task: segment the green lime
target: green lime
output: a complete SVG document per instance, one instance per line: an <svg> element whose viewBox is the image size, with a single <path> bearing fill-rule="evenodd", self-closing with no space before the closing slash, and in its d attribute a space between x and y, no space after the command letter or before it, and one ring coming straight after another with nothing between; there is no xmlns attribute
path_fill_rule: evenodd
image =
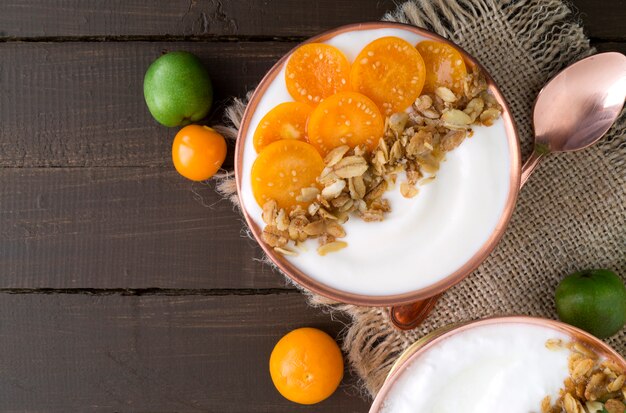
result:
<svg viewBox="0 0 626 413"><path fill-rule="evenodd" d="M565 277L557 287L555 295L556 306L559 317L562 321L582 329L600 338L610 337L619 331L626 322L626 287L621 279L612 271L605 269L593 269L580 271Z"/></svg>
<svg viewBox="0 0 626 413"><path fill-rule="evenodd" d="M160 57L151 64L144 77L144 96L150 112L157 121L166 126L175 126L186 125L204 118L208 113L212 103L213 94L212 85L207 71L198 58L189 52L181 51L167 53Z"/></svg>

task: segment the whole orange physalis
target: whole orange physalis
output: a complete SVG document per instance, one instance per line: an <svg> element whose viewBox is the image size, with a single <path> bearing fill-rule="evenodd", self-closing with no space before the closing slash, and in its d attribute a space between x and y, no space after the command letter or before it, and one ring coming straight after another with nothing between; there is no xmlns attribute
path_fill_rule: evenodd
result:
<svg viewBox="0 0 626 413"><path fill-rule="evenodd" d="M332 395L339 385L343 377L344 364L341 352L336 342L327 334L320 330L312 328L299 328L285 335L275 346L270 357L270 372L273 383L282 396L291 401L302 404L312 404L320 402Z"/></svg>
<svg viewBox="0 0 626 413"><path fill-rule="evenodd" d="M207 179L214 175L220 168L225 159L227 148L224 137L211 128L206 126L196 125L190 125L181 129L175 137L172 148L172 160L177 171L183 176L191 180L198 181L202 181Z"/></svg>

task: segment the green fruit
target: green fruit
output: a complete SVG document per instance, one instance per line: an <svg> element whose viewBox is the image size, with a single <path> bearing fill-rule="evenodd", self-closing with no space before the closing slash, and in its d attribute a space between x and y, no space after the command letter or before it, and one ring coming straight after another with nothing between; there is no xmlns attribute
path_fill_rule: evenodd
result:
<svg viewBox="0 0 626 413"><path fill-rule="evenodd" d="M159 123L169 127L186 125L204 118L208 113L212 103L213 93L210 78L205 68L196 56L188 52L177 51L168 53L160 57L151 64L144 77L144 96L150 112Z"/></svg>
<svg viewBox="0 0 626 413"><path fill-rule="evenodd" d="M626 287L621 279L612 271L605 269L593 269L580 271L565 277L557 287L555 297L557 311L560 319L564 322L580 328L600 338L604 338L614 335L626 324Z"/></svg>

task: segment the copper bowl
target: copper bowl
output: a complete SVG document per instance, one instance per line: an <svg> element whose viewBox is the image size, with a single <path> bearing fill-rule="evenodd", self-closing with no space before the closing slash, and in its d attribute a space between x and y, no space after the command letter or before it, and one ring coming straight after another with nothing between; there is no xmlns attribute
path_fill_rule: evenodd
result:
<svg viewBox="0 0 626 413"><path fill-rule="evenodd" d="M542 326L566 334L576 341L586 345L600 355L615 362L620 367L626 370L626 360L618 353L605 343L588 333L570 325L555 320L526 316L507 316L503 317L495 317L445 326L426 335L409 347L398 357L371 407L369 413L379 413L390 391L406 369L417 359L427 351L453 335L478 327L486 325L509 324L522 324Z"/></svg>
<svg viewBox="0 0 626 413"><path fill-rule="evenodd" d="M495 247L502 236L512 215L520 187L521 159L517 130L508 105L498 87L485 69L473 58L459 46L427 30L410 25L386 22L373 22L348 25L331 30L307 40L302 44L326 41L342 33L366 30L390 28L409 31L428 39L450 44L462 53L469 67L477 66L485 73L489 89L503 109L502 116L508 142L510 162L509 181L509 192L504 209L494 230L487 240L471 259L447 277L425 288L396 295L375 296L361 295L339 290L323 284L304 273L290 263L281 255L277 253L261 239L262 229L257 226L247 211L242 199L242 180L247 178L242 176L244 145L250 122L264 93L280 72L295 48L279 60L263 78L251 98L244 113L239 130L235 153L235 171L237 191L244 216L252 234L267 255L278 268L295 282L318 294L340 302L369 306L392 306L391 317L396 326L403 329L414 328L428 313L434 305L436 299L440 294L465 278L481 264Z"/></svg>

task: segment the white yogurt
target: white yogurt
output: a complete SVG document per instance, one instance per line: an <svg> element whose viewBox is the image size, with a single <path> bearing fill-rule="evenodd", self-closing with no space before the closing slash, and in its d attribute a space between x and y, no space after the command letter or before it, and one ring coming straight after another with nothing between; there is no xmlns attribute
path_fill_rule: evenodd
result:
<svg viewBox="0 0 626 413"><path fill-rule="evenodd" d="M398 294L421 289L445 278L459 268L478 252L494 230L503 212L509 192L509 148L503 121L499 119L490 127L473 127L474 135L448 154L433 182L419 187L421 192L413 199L404 199L399 192L399 185L385 194L391 205L392 212L387 214L383 222L367 223L353 216L345 225L347 248L322 257L317 254L317 240L308 240L305 244L306 250L294 257L286 257L293 265L312 278L326 285L345 292L375 296ZM251 119L244 143L242 177L242 201L249 215L259 228L264 228L261 207L256 203L251 188L251 169L257 154L252 143L254 132L263 116L279 103L293 100L286 89L283 67L261 99ZM351 62L363 47L375 39L386 36L397 36L414 45L425 38L406 30L399 29L376 29L341 34L326 42L340 49ZM400 175L398 183L404 180Z"/></svg>
<svg viewBox="0 0 626 413"><path fill-rule="evenodd" d="M541 411L541 402L545 396L550 395L554 401L568 374L568 363L569 349L549 350L544 346L548 339L570 340L568 336L545 327L527 324L502 324L481 326L453 335L427 351L408 366L391 388L383 405L381 413L482 413L489 412L528 413Z"/></svg>

